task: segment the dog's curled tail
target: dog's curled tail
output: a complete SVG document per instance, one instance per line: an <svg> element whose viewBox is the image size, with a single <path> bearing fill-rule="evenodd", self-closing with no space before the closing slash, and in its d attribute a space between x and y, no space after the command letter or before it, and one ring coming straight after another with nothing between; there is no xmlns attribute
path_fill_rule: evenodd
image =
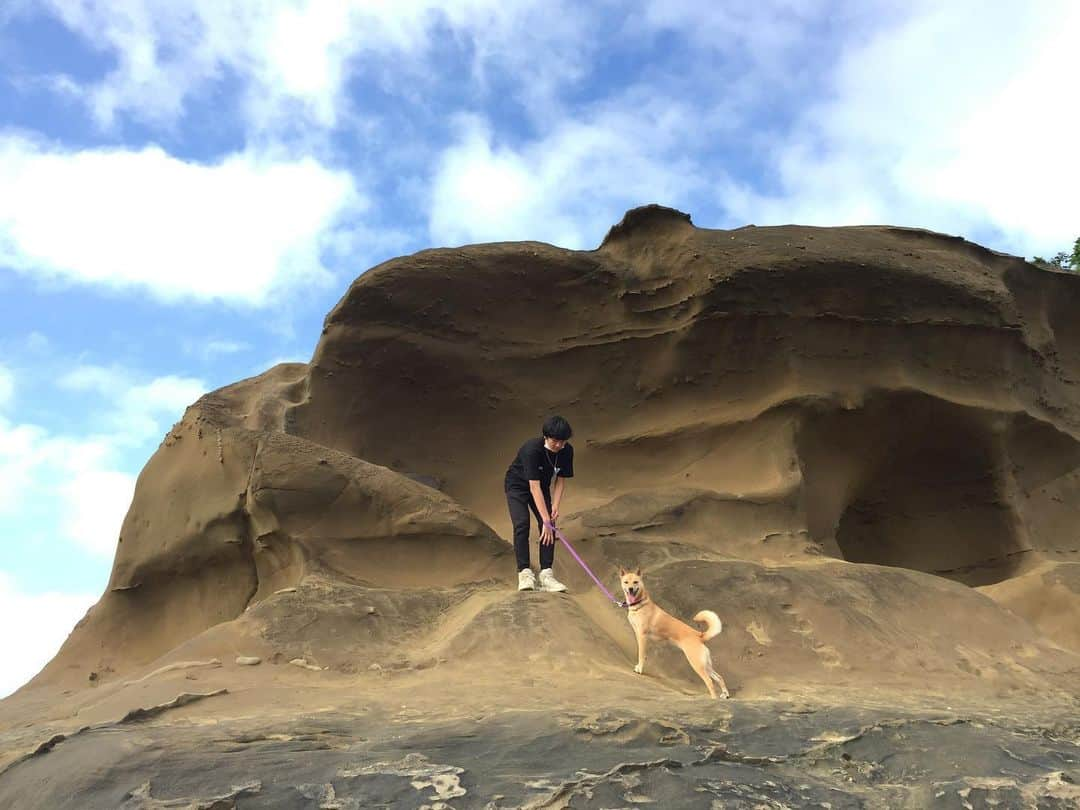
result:
<svg viewBox="0 0 1080 810"><path fill-rule="evenodd" d="M706 625L706 629L701 634L701 641L707 641L720 633L722 629L722 622L714 611L707 610L703 610L694 615L694 621Z"/></svg>

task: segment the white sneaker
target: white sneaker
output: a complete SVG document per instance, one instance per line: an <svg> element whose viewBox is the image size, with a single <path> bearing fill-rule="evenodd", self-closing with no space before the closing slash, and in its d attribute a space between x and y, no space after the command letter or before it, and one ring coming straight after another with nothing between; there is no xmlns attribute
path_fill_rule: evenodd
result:
<svg viewBox="0 0 1080 810"><path fill-rule="evenodd" d="M532 570L527 568L519 571L518 588L519 591L534 590L536 586L536 579Z"/></svg>
<svg viewBox="0 0 1080 810"><path fill-rule="evenodd" d="M565 592L567 589L565 585L560 582L554 577L552 569L547 568L540 571L539 579L539 583L542 590L550 592Z"/></svg>

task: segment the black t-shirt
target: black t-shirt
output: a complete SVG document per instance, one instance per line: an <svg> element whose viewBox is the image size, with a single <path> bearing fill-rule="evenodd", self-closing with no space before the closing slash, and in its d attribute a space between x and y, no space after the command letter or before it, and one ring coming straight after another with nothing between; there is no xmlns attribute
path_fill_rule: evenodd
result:
<svg viewBox="0 0 1080 810"><path fill-rule="evenodd" d="M543 438L533 438L523 444L507 471L505 479L505 487L507 491L525 494L529 494L529 480L538 480L544 493L549 493L550 484L557 468L560 478L573 478L573 447L568 443L557 453L545 449Z"/></svg>

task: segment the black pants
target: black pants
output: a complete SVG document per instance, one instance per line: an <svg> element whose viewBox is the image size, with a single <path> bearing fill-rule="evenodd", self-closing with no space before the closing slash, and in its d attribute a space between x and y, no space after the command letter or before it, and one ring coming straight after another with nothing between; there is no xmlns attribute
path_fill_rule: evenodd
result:
<svg viewBox="0 0 1080 810"><path fill-rule="evenodd" d="M530 523L530 510L535 517L538 529L542 529L542 520L538 510L530 494L525 494L507 490L506 495L511 519L513 526L513 538L518 570L520 571L530 567L530 549L529 545ZM553 567L554 543L547 545L541 543L539 554L541 569ZM545 499L550 515L550 498L545 492Z"/></svg>

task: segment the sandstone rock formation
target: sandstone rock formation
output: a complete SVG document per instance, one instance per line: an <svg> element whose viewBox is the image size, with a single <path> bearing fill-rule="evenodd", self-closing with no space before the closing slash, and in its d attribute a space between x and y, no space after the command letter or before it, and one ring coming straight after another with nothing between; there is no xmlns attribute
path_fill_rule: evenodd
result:
<svg viewBox="0 0 1080 810"><path fill-rule="evenodd" d="M569 251L534 242L422 251L361 274L328 317L310 364L286 364L207 395L191 406L144 468L120 536L109 588L38 678L0 706L0 798L27 800L39 775L68 756L66 790L92 806L168 807L161 795L242 806L254 795L272 806L370 806L391 777L425 784L412 806L595 806L639 793L674 808L688 789L721 801L904 801L920 807L977 789L998 800L1071 799L1078 725L1059 726L1048 750L1045 729L1077 709L1080 677L1080 280L938 233L894 227L701 229L674 210L651 206L630 211L595 251ZM555 565L570 594L517 594L501 478L518 445L553 411L573 422L578 476L570 484L563 527L591 566L614 586L618 564L643 565L657 601L678 617L713 608L726 624L712 657L736 695L734 707L710 704L679 653L657 654L651 677L635 677L629 625L563 552ZM996 713L1004 735L1034 726L1024 776L986 788L1003 768L990 752L922 781L889 771L889 728L924 736L922 774L937 750L953 745L982 751L960 732ZM174 754L204 749L207 737L186 723L212 722L244 756L218 780L198 781L196 762L132 766L122 786L94 782L94 768L117 762L121 751L87 742L104 729L131 728ZM274 781L268 740L326 740L345 757ZM408 723L429 741L382 760L359 742L379 739L387 723ZM431 746L483 720L492 739L521 750L492 765L487 748ZM746 730L789 723L802 712L815 716L781 744ZM490 764L490 774L438 762L438 751ZM630 743L653 760L609 761L610 747ZM551 738L563 753L543 762L535 741ZM174 722L136 714L163 705ZM592 756L596 778L572 776ZM735 793L703 787L723 777Z"/></svg>

